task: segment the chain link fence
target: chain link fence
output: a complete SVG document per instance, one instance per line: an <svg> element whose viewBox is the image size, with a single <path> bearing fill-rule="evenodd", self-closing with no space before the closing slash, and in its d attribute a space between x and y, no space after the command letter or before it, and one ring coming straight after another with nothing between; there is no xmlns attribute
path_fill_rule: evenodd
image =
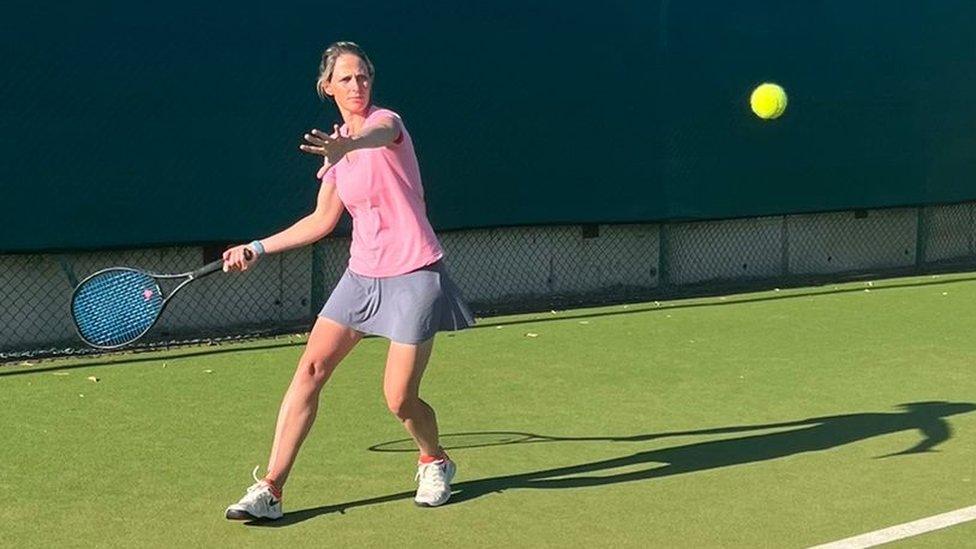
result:
<svg viewBox="0 0 976 549"><path fill-rule="evenodd" d="M860 276L894 276L944 269L966 269L976 266L974 202L954 205L795 215L719 221L655 224L516 227L447 232L440 235L450 271L478 317L504 314L695 295L709 295L745 289L830 282ZM157 325L134 348L143 349L307 331L348 261L349 238L327 238L316 245L266 258L247 274L218 274L193 283L171 302ZM211 259L217 251L186 247L169 248L77 253L0 256L0 361L92 353L75 335L69 312L70 295L77 281L102 268L123 265L159 272L191 271Z"/></svg>

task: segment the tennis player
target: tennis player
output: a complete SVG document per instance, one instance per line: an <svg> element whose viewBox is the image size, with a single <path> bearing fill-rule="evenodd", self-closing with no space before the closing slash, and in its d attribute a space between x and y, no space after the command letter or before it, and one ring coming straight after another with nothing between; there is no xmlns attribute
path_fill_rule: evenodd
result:
<svg viewBox="0 0 976 549"><path fill-rule="evenodd" d="M269 237L224 252L225 271L245 271L265 255L300 247L320 240L334 229L344 208L352 215L353 227L349 265L319 315L280 408L266 475L255 480L241 500L226 509L227 519L275 519L282 516L282 492L301 445L316 418L320 391L336 367L367 333L390 340L384 375L384 393L388 409L400 420L419 448L417 506L440 506L449 500L456 467L439 444L437 420L433 408L419 397L420 384L438 331L464 329L475 322L443 263L443 251L428 220L418 163L411 139L398 113L371 104L375 69L362 48L348 41L331 44L322 55L317 88L322 99L333 99L345 123L329 134L315 129L305 135L301 150L325 158L318 175L321 181L315 210L288 228ZM250 260L244 257L246 247L254 252Z"/></svg>

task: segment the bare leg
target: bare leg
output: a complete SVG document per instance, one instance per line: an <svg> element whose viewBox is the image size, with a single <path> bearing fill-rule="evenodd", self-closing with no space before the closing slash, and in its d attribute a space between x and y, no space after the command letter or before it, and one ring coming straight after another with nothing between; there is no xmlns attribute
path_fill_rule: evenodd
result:
<svg viewBox="0 0 976 549"><path fill-rule="evenodd" d="M363 337L361 333L328 319L320 317L316 321L301 359L280 407L267 473L265 479L279 489L283 487L297 456L300 447L315 420L321 389L339 363Z"/></svg>
<svg viewBox="0 0 976 549"><path fill-rule="evenodd" d="M415 442L423 455L434 456L441 454L438 437L438 429L434 410L424 401L419 398L419 386L432 351L434 338L417 345L394 343L390 344L384 378L384 393L389 410L400 420Z"/></svg>

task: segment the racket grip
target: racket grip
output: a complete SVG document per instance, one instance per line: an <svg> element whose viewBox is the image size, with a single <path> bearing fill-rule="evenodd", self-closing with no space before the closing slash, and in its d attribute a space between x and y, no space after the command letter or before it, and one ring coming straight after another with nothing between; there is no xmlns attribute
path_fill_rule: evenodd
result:
<svg viewBox="0 0 976 549"><path fill-rule="evenodd" d="M223 269L223 259L218 259L195 270L190 273L190 278L193 279L200 278Z"/></svg>
<svg viewBox="0 0 976 549"><path fill-rule="evenodd" d="M200 278L218 271L222 270L224 262L222 258L205 265L191 272L189 277L192 279ZM251 249L245 248L243 252L246 260L250 261L254 257Z"/></svg>

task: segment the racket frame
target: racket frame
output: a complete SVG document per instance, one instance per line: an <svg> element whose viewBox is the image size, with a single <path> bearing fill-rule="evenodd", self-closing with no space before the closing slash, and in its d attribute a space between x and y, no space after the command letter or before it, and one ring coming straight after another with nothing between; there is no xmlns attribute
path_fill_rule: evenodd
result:
<svg viewBox="0 0 976 549"><path fill-rule="evenodd" d="M161 274L130 267L111 267L99 270L87 276L74 288L69 304L69 310L75 332L84 343L94 348L104 350L114 350L131 344L139 340L155 326L171 298L180 290L192 281L199 279L222 269L224 259L218 259L195 270L177 274ZM83 335L74 312L75 300L79 290L91 279L104 273L114 271L127 271L145 275L153 279L156 291L163 297L163 301L151 323L141 332L136 336L122 343L111 345L96 344L90 341ZM185 277L185 280L178 284L168 295L164 293L159 283L160 280L171 280Z"/></svg>

